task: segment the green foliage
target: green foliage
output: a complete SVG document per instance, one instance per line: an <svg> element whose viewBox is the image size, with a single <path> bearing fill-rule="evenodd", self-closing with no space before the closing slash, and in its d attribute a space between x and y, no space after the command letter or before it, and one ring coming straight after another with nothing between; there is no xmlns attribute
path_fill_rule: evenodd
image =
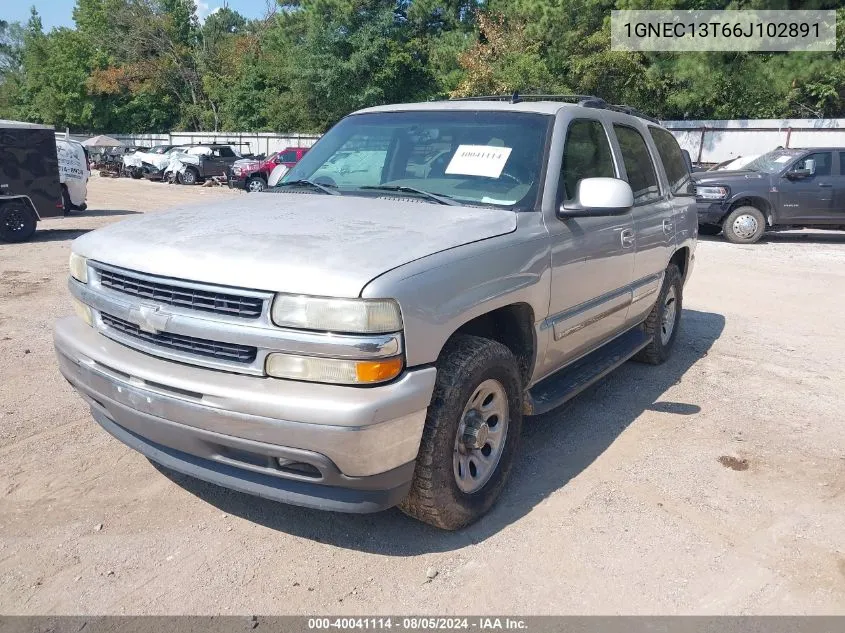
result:
<svg viewBox="0 0 845 633"><path fill-rule="evenodd" d="M524 91L594 94L613 102L629 104L663 118L845 117L845 10L839 9L838 49L833 53L623 53L610 51L610 10L617 9L838 8L841 0L451 0L279 0L274 14L252 21L225 7L199 21L194 0L76 0L73 16L77 27L44 32L37 12L25 25L0 21L0 117L25 119L88 132L145 132L177 128L203 130L322 131L352 110L382 103L424 100L462 95Z"/></svg>

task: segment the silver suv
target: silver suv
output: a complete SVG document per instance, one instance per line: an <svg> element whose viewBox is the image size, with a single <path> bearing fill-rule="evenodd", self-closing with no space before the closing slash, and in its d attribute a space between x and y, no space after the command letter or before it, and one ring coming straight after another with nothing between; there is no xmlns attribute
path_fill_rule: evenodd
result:
<svg viewBox="0 0 845 633"><path fill-rule="evenodd" d="M87 234L73 242L69 285L78 315L58 320L54 339L61 371L89 404L96 421L119 440L170 469L243 492L298 505L345 512L372 512L396 505L414 517L447 530L464 527L488 511L502 491L519 451L523 417L553 409L632 357L655 365L667 359L678 333L684 284L693 268L698 224L688 168L676 140L654 120L595 98L525 99L515 97L385 106L362 110L343 119L270 191L232 201L141 216Z"/></svg>

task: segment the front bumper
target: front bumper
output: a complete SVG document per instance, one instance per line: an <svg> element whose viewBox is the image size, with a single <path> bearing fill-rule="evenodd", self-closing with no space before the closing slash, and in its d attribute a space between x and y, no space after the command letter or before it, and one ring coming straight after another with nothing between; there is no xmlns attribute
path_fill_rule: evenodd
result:
<svg viewBox="0 0 845 633"><path fill-rule="evenodd" d="M436 372L433 367L410 371L390 384L368 388L302 383L197 368L148 356L104 337L75 316L57 321L54 338L61 372L89 404L95 419L111 434L153 460L173 470L229 488L288 503L323 509L350 512L376 512L402 501L409 487Z"/></svg>
<svg viewBox="0 0 845 633"><path fill-rule="evenodd" d="M244 176L235 176L231 171L227 175L227 180L229 188L238 189L246 189L246 184L247 178Z"/></svg>
<svg viewBox="0 0 845 633"><path fill-rule="evenodd" d="M701 201L697 201L696 208L699 226L707 224L718 225L721 223L726 211L721 202Z"/></svg>

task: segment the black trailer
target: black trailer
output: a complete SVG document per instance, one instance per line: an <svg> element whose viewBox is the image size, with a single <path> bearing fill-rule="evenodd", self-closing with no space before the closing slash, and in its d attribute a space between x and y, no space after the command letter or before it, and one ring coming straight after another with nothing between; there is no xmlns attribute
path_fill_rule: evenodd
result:
<svg viewBox="0 0 845 633"><path fill-rule="evenodd" d="M55 132L52 127L21 122L0 120L0 241L21 242L27 240L35 233L37 220L64 215L59 174Z"/></svg>

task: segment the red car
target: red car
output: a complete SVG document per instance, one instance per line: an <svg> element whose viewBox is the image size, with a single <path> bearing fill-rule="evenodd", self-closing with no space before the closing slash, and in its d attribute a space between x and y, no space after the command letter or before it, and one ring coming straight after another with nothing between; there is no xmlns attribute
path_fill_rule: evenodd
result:
<svg viewBox="0 0 845 633"><path fill-rule="evenodd" d="M282 164L289 168L293 167L309 149L305 147L291 147L272 154L263 160L247 159L236 161L230 169L228 176L228 184L230 188L238 188L245 189L249 192L258 192L264 190L267 186L267 180L271 172L277 165Z"/></svg>

